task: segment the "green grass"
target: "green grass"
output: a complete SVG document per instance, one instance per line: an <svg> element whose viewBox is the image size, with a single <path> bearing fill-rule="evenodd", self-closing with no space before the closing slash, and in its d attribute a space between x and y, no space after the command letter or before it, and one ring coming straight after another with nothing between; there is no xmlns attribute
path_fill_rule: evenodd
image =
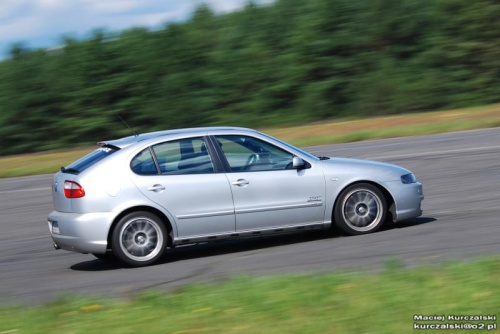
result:
<svg viewBox="0 0 500 334"><path fill-rule="evenodd" d="M315 136L308 138L292 140L292 143L297 146L308 146L329 144L354 142L372 139L383 139L409 136L426 135L485 128L500 127L500 119L498 120L482 120L463 122L458 122L442 123L427 125L421 125L394 127L386 129L359 131L341 135L321 136Z"/></svg>
<svg viewBox="0 0 500 334"><path fill-rule="evenodd" d="M414 314L435 315L500 315L500 258L491 258L474 262L415 268L409 270L402 268L395 262L390 262L382 273L345 273L290 275L255 278L240 277L218 284L193 285L174 292L150 292L123 301L96 299L79 299L67 297L50 304L39 307L0 307L0 333L165 333L180 334L203 333L337 333L413 333ZM453 330L452 333L470 333L475 331Z"/></svg>
<svg viewBox="0 0 500 334"><path fill-rule="evenodd" d="M88 148L80 148L64 151L54 151L20 155L0 157L0 178L24 176L50 173L54 173L58 171L61 166L65 166L71 162L76 160L96 148Z"/></svg>
<svg viewBox="0 0 500 334"><path fill-rule="evenodd" d="M495 127L500 126L500 104L488 106L455 110L367 118L347 119L340 119L305 125L285 127L262 129L262 131L298 146L306 146L350 142L373 139L442 133L456 131ZM88 153L92 148L87 147L72 150L44 152L33 154L0 157L0 178L22 176L56 172L60 168Z"/></svg>

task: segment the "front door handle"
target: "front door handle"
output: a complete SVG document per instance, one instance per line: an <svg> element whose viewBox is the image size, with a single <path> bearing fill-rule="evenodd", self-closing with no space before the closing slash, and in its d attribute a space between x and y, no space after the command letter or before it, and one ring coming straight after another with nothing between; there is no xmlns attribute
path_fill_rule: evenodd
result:
<svg viewBox="0 0 500 334"><path fill-rule="evenodd" d="M148 188L149 191L158 192L160 192L166 189L165 188L163 185L159 184L156 184Z"/></svg>
<svg viewBox="0 0 500 334"><path fill-rule="evenodd" d="M239 179L236 181L232 182L233 185L238 186L245 186L249 184L249 181L248 181L244 179Z"/></svg>

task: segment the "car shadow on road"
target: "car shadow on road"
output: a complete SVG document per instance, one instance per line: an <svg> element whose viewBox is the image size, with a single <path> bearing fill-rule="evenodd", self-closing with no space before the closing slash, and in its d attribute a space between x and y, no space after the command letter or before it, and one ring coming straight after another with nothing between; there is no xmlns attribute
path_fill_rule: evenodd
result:
<svg viewBox="0 0 500 334"><path fill-rule="evenodd" d="M398 229L412 227L430 223L437 221L437 219L432 217L419 217L412 219L392 224L387 224L383 227L381 231L385 230L394 229Z"/></svg>
<svg viewBox="0 0 500 334"><path fill-rule="evenodd" d="M291 234L247 238L236 240L224 240L213 242L182 246L167 249L164 257L154 264L154 266L169 263L180 261L213 256L249 251L280 246L332 238L338 236L334 233L322 230ZM121 269L127 267L116 262L112 262L95 259L93 260L81 262L71 266L70 269L78 271L101 271Z"/></svg>
<svg viewBox="0 0 500 334"><path fill-rule="evenodd" d="M167 250L164 257L153 266L176 262L207 257L237 253L302 243L330 239L342 238L344 236L336 232L321 230L290 234L257 237L235 240L227 240L215 242L192 245L181 246ZM94 259L95 260L85 261L73 265L69 268L76 271L105 271L121 269L131 269L117 262ZM396 229L415 227L436 221L436 219L431 217L420 217L414 219L394 224L388 224L380 231Z"/></svg>

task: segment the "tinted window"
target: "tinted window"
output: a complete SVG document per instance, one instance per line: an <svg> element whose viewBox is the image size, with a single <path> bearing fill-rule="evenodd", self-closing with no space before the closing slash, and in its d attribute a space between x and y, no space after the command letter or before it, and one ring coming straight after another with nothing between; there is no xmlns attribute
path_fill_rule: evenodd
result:
<svg viewBox="0 0 500 334"><path fill-rule="evenodd" d="M141 175L157 175L158 173L157 169L149 148L147 148L134 157L134 158L131 162L131 168L134 173Z"/></svg>
<svg viewBox="0 0 500 334"><path fill-rule="evenodd" d="M206 144L203 138L189 138L180 140L172 141L167 142L153 146L153 150L156 156L162 174L167 175L194 174L213 173L214 169Z"/></svg>
<svg viewBox="0 0 500 334"><path fill-rule="evenodd" d="M312 160L318 160L318 157L311 154L288 143L276 138L270 136L264 133L259 133L262 135L272 140L278 141L281 144L293 150L295 150L299 152L303 155Z"/></svg>
<svg viewBox="0 0 500 334"><path fill-rule="evenodd" d="M65 168L68 172L73 173L78 173L83 171L96 163L109 156L120 149L112 146L104 146L106 147L101 147L94 151L88 154L82 158L72 163Z"/></svg>
<svg viewBox="0 0 500 334"><path fill-rule="evenodd" d="M252 137L244 136L234 136L217 136L216 138L233 172L248 171L261 171L278 170L293 169L293 155L284 150L266 142Z"/></svg>

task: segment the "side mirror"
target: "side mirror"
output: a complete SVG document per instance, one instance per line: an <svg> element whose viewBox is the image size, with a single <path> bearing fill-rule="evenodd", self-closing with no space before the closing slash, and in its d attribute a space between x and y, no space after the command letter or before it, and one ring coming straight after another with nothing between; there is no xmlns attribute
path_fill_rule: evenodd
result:
<svg viewBox="0 0 500 334"><path fill-rule="evenodd" d="M293 159L292 164L294 169L302 169L306 167L305 163L303 159L297 156L294 156Z"/></svg>

